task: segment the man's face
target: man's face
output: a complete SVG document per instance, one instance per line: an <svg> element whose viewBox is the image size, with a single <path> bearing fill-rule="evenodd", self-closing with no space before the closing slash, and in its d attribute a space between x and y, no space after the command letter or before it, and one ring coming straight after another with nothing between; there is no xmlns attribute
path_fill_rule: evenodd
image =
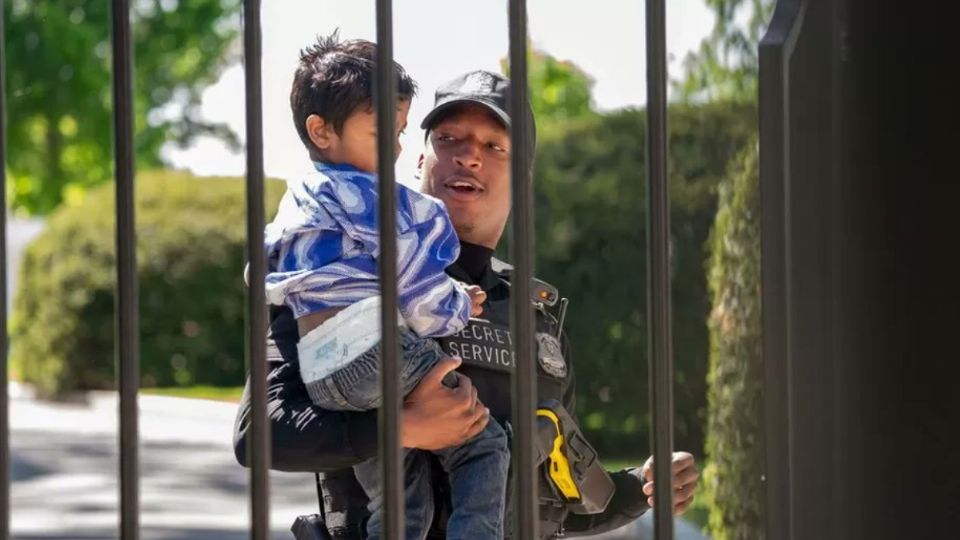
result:
<svg viewBox="0 0 960 540"><path fill-rule="evenodd" d="M422 191L444 201L460 240L495 249L503 232L510 210L510 140L508 130L482 105L463 105L431 127L426 143L422 165Z"/></svg>

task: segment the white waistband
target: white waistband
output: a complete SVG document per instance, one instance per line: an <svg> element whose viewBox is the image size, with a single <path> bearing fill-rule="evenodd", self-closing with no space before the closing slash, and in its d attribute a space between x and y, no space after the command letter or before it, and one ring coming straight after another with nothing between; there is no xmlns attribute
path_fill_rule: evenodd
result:
<svg viewBox="0 0 960 540"><path fill-rule="evenodd" d="M380 324L381 304L379 296L373 296L350 305L301 338L298 344L301 378L307 383L321 379L337 371L378 343L381 338ZM403 327L403 319L398 315L398 320Z"/></svg>

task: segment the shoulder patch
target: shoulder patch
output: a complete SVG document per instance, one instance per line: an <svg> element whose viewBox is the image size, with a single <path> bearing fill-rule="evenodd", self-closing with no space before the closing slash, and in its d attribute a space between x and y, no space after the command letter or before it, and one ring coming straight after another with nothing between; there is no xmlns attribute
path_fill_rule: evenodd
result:
<svg viewBox="0 0 960 540"><path fill-rule="evenodd" d="M551 307L555 305L560 298L558 289L553 285L535 277L533 281L532 301L539 302ZM491 261L491 269L503 280L509 282L515 267L492 256Z"/></svg>

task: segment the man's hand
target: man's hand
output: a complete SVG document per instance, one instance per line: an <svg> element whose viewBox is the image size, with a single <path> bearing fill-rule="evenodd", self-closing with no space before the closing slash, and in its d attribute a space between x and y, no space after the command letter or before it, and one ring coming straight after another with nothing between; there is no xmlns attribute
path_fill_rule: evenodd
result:
<svg viewBox="0 0 960 540"><path fill-rule="evenodd" d="M456 369L461 363L460 358L444 358L422 379L411 393L407 395L402 409L401 428L401 445L407 448L415 448L432 451L462 444L483 430L489 420L489 410L479 402L477 391L468 377L457 373L457 388L450 388L440 383L446 374Z"/></svg>
<svg viewBox="0 0 960 540"><path fill-rule="evenodd" d="M686 452L674 452L672 465L673 509L675 515L679 515L686 511L694 499L699 474L693 456ZM651 456L644 465L642 469L642 475L644 480L643 493L648 496L648 504L652 508L654 504L653 496L654 492L654 486L653 457Z"/></svg>

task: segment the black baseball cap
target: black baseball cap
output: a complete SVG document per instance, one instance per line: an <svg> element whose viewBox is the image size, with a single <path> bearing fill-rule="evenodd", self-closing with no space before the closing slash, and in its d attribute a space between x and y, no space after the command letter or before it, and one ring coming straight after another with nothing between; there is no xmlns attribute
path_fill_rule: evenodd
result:
<svg viewBox="0 0 960 540"><path fill-rule="evenodd" d="M435 104L432 110L426 115L421 124L422 129L429 131L445 112L456 106L466 104L478 104L485 107L508 128L511 124L510 109L511 83L510 79L500 74L482 70L478 70L463 74L440 86L435 93ZM528 100L525 107L530 126L528 142L531 155L536 142L536 128L533 112Z"/></svg>

